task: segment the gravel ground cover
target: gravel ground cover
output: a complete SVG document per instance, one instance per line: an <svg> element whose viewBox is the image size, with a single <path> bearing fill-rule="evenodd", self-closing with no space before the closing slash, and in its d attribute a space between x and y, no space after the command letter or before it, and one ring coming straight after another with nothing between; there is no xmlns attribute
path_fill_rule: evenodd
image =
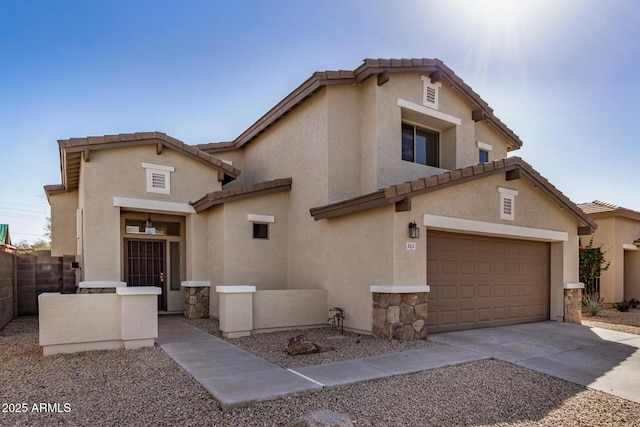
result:
<svg viewBox="0 0 640 427"><path fill-rule="evenodd" d="M247 337L232 339L228 339L229 342L245 350L255 354L279 366L286 368L292 368L322 364L396 352L425 348L438 345L437 343L426 340L395 342L378 339L370 335L359 334L346 331L342 334L336 329L327 327L301 330L292 330L258 334ZM290 338L294 337L299 334L303 334L314 343L334 347L333 351L307 355L292 356L286 353L286 348ZM188 320L189 323L205 331L220 337L218 319L202 319Z"/></svg>
<svg viewBox="0 0 640 427"><path fill-rule="evenodd" d="M627 312L621 312L615 308L605 308L596 316L590 316L589 314L583 313L583 324L592 327L598 327L620 331L640 335L640 308L631 309Z"/></svg>
<svg viewBox="0 0 640 427"><path fill-rule="evenodd" d="M158 347L131 351L101 351L43 357L37 341L37 317L15 319L0 334L0 426L87 425L103 426L140 425L239 426L287 426L308 411L326 409L349 414L355 426L442 426L459 425L530 426L585 425L585 426L640 425L640 405L503 362L489 360L307 393L224 412L217 403L197 382ZM27 412L15 413L15 404L26 404ZM47 412L36 411L40 403L48 403Z"/></svg>

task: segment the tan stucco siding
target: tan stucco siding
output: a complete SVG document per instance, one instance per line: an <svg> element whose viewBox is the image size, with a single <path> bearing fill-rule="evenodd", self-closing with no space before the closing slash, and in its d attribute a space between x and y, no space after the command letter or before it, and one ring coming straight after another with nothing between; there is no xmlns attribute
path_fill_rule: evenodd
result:
<svg viewBox="0 0 640 427"><path fill-rule="evenodd" d="M78 206L78 191L55 194L49 197L51 209L51 224L52 256L77 255L77 222L76 222Z"/></svg>
<svg viewBox="0 0 640 427"><path fill-rule="evenodd" d="M80 202L83 219L83 270L84 280L122 280L122 252L116 249L121 247L120 222L120 207L114 207L114 197L119 197L186 204L201 197L208 192L219 190L221 186L217 180L218 174L215 170L166 148L161 155L156 154L156 145L104 150L96 150L91 153L90 161L82 163L81 171ZM174 167L170 180L171 194L147 193L146 169L142 168L142 163ZM202 239L199 226L195 227L187 220L187 236L192 235L195 239L187 239L187 253L189 258L194 259L192 255L198 253L198 239ZM194 269L193 264L187 266L187 270Z"/></svg>
<svg viewBox="0 0 640 427"><path fill-rule="evenodd" d="M593 247L600 247L604 254L605 260L609 262L609 268L601 273L600 288L600 294L607 303L619 302L632 297L625 294L625 288L634 288L633 282L637 280L634 268L626 265L626 263L638 258L628 254L623 245L633 245L634 241L640 236L640 221L616 216L600 218L596 219L598 227L594 235L582 237L582 243L585 247L593 237ZM630 276L625 275L625 271L629 272Z"/></svg>
<svg viewBox="0 0 640 427"><path fill-rule="evenodd" d="M525 179L505 181L504 173L413 198L411 212L399 213L395 232L399 235L411 220L415 219L420 214L426 214L465 219L487 223L503 224L507 227L501 237L509 237L509 226L523 227L530 229L547 230L566 233L567 241L558 241L542 238L551 242L551 284L550 319L555 320L563 320L563 284L578 282L578 222L568 213ZM512 221L500 219L500 195L497 187L507 188L518 191L515 201L515 219ZM396 265L401 266L411 265L412 254L400 243L396 248ZM421 237L417 243L421 250L426 250L426 230L422 226L425 238ZM422 269L416 268L415 279L422 277ZM454 229L444 231L462 232ZM513 238L523 238L514 235ZM404 279L411 280L413 276Z"/></svg>
<svg viewBox="0 0 640 427"><path fill-rule="evenodd" d="M361 194L377 191L378 160L377 149L377 143L378 139L377 132L377 93L375 79L371 78L364 81L360 86L361 99L360 122L360 182Z"/></svg>
<svg viewBox="0 0 640 427"><path fill-rule="evenodd" d="M353 86L337 87L327 87L328 105L328 202L331 202L351 198L360 195L360 178L361 174L360 163L360 133L361 129L360 122L361 91L359 87Z"/></svg>
<svg viewBox="0 0 640 427"><path fill-rule="evenodd" d="M283 192L227 203L224 208L224 234L223 239L225 266L223 275L217 276L216 282L222 285L248 285L255 286L259 290L287 289L287 256L288 220L287 216L288 200L288 194ZM268 223L268 239L253 238L253 221L249 221L249 215L257 215L269 217L273 217L274 223ZM218 257L218 251L215 247L209 257ZM220 240L213 236L209 236L213 240Z"/></svg>
<svg viewBox="0 0 640 427"><path fill-rule="evenodd" d="M327 94L326 87L307 100L267 130L245 148L245 183L254 183L276 178L292 177L293 181L288 200L289 213L287 218L288 284L290 288L309 288L321 283L325 272L322 251L325 238L321 230L323 226L317 226L308 211L312 207L328 204L328 125Z"/></svg>
<svg viewBox="0 0 640 427"><path fill-rule="evenodd" d="M442 122L416 112L403 109L398 104L399 98L422 106L423 82L420 73L392 75L389 81L382 86L371 85L370 90L376 90L376 120L371 122L376 126L377 150L377 165L376 188L371 190L439 173L444 169L452 170L479 163L477 140L492 145L491 160L506 158L507 140L483 123L475 123L472 118L473 106L453 88L443 83L439 90L439 103L437 111L462 120L460 125ZM401 160L401 125L403 121L440 132L440 169L412 163Z"/></svg>
<svg viewBox="0 0 640 427"><path fill-rule="evenodd" d="M372 300L370 285L387 285L394 284L394 258L392 242L394 238L393 233L393 206L385 207L324 221L330 244L327 244L325 266L327 277L321 287L329 289L329 307L342 307L345 311L345 327L371 332L372 318Z"/></svg>
<svg viewBox="0 0 640 427"><path fill-rule="evenodd" d="M494 128L485 121L480 121L475 124L476 160L477 158L477 141L491 145L491 149L489 152L489 161L492 161L506 158L508 154L508 143Z"/></svg>

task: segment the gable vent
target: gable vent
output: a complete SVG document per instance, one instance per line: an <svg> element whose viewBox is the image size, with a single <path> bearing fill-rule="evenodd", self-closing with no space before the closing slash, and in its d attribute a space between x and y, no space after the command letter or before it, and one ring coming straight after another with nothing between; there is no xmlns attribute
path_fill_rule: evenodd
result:
<svg viewBox="0 0 640 427"><path fill-rule="evenodd" d="M153 172L152 173L152 187L155 189L166 189L166 175L161 173Z"/></svg>
<svg viewBox="0 0 640 427"><path fill-rule="evenodd" d="M503 214L508 216L512 216L512 199L508 197L505 197L503 201Z"/></svg>
<svg viewBox="0 0 640 427"><path fill-rule="evenodd" d="M422 105L438 110L439 89L441 86L441 82L432 83L430 77L425 76L421 76L423 83L423 90Z"/></svg>
<svg viewBox="0 0 640 427"><path fill-rule="evenodd" d="M436 100L436 89L428 86L426 89L425 98L425 102L428 103L435 104Z"/></svg>
<svg viewBox="0 0 640 427"><path fill-rule="evenodd" d="M512 221L515 220L515 198L518 194L518 191L502 187L498 187L498 191L500 196L500 219L504 220L508 220Z"/></svg>
<svg viewBox="0 0 640 427"><path fill-rule="evenodd" d="M147 192L153 193L170 194L171 178L171 173L175 171L175 168L171 166L159 165L146 163L142 163L142 168L146 169Z"/></svg>

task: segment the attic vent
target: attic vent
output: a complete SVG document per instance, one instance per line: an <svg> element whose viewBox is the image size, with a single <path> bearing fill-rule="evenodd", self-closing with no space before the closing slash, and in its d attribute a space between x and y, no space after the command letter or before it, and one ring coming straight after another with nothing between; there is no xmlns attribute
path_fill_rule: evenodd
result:
<svg viewBox="0 0 640 427"><path fill-rule="evenodd" d="M512 199L510 198L504 198L503 205L503 214L506 216L512 216Z"/></svg>
<svg viewBox="0 0 640 427"><path fill-rule="evenodd" d="M423 83L423 105L438 110L439 90L441 86L440 82L436 83L432 83L430 78L426 76L421 76Z"/></svg>
<svg viewBox="0 0 640 427"><path fill-rule="evenodd" d="M161 189L163 190L167 188L166 186L167 176L163 173L153 172L151 173L152 177L152 188L160 190Z"/></svg>
<svg viewBox="0 0 640 427"><path fill-rule="evenodd" d="M436 103L436 95L437 93L435 88L428 86L425 89L425 103L429 103L434 104Z"/></svg>
<svg viewBox="0 0 640 427"><path fill-rule="evenodd" d="M498 187L498 191L500 196L500 219L513 221L515 218L515 198L518 194L518 191L501 187Z"/></svg>
<svg viewBox="0 0 640 427"><path fill-rule="evenodd" d="M146 170L147 192L153 193L170 194L170 173L175 171L175 167L143 163L142 166Z"/></svg>

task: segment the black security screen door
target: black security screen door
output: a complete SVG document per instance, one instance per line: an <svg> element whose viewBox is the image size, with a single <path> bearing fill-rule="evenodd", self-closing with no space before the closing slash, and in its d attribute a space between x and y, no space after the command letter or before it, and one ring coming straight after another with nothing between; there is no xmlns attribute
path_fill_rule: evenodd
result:
<svg viewBox="0 0 640 427"><path fill-rule="evenodd" d="M126 266L126 277L128 286L157 286L162 288L162 295L159 296L158 303L158 307L161 311L166 309L165 300L166 289L164 288L166 267L166 261L165 242L153 240L126 240L127 253Z"/></svg>

